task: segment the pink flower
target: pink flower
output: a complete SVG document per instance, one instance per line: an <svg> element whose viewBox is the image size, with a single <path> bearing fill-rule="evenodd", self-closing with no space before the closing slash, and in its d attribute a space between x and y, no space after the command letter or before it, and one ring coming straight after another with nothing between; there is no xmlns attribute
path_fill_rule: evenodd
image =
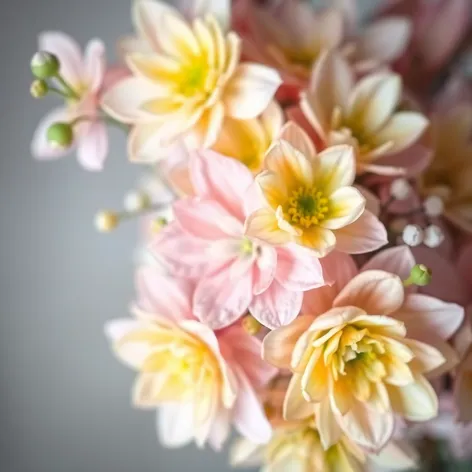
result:
<svg viewBox="0 0 472 472"><path fill-rule="evenodd" d="M179 201L174 204L175 221L157 236L151 248L164 259L176 275L197 278L197 285L193 300L195 316L215 329L225 327L233 323L249 309L253 316L265 326L273 328L289 323L297 316L300 310L304 291L324 285L321 264L313 252L292 243L275 248L256 239L244 235L245 217L260 205L260 197L250 170L238 161L220 155L212 151L202 151L190 157L190 178L196 195Z"/></svg>
<svg viewBox="0 0 472 472"><path fill-rule="evenodd" d="M125 75L125 71L119 68L106 69L105 48L102 42L96 39L89 42L83 55L78 44L69 36L60 32L46 32L39 35L39 50L46 51L57 56L61 65L60 72L64 80L71 86L78 98L74 98L67 101L66 105L55 109L44 117L36 129L31 146L32 153L37 159L46 160L61 158L71 150L55 149L48 143L46 134L49 127L56 122L70 122L81 117L89 118L74 126L75 141L72 146L77 149L77 156L80 163L85 169L92 171L101 170L108 153L108 140L106 124L99 117L100 108L99 103L100 98L106 90Z"/></svg>
<svg viewBox="0 0 472 472"><path fill-rule="evenodd" d="M181 447L194 439L202 447L207 441L214 449L219 449L228 437L231 424L244 436L257 443L264 443L270 440L271 430L256 392L264 386L276 374L276 370L260 359L261 341L249 335L238 325L216 333L196 319L191 307L193 287L187 280L166 278L151 268L143 268L137 272L138 303L132 310L136 318L111 321L106 326L106 332L119 359L139 373L133 389L133 402L139 408L158 409L158 433L163 444L169 447Z"/></svg>
<svg viewBox="0 0 472 472"><path fill-rule="evenodd" d="M369 261L359 273L352 260L347 256L335 252L323 260L327 276L337 283L308 292L305 296L302 315L290 325L270 332L264 340L263 357L279 368L291 368L293 375L284 404L284 415L287 420L306 418L314 414L324 447L335 444L342 432L368 451L379 451L390 439L394 430L394 413L412 421L425 421L437 416L438 407L436 394L426 378L448 371L457 363L457 355L445 341L455 333L463 320L463 309L457 305L445 303L435 298L410 292L404 289L401 280L406 278L414 264L413 256L407 247L398 247L381 252Z"/></svg>

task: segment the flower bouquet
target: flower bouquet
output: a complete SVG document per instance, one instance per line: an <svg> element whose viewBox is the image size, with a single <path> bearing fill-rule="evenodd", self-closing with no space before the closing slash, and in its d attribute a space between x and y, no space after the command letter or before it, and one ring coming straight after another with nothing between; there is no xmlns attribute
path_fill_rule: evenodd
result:
<svg viewBox="0 0 472 472"><path fill-rule="evenodd" d="M375 11L370 22L361 24L355 0L332 0L322 9L300 0L182 0L173 6L154 0L135 0L131 12L136 35L123 38L118 44L120 64L106 65L104 43L92 39L83 53L74 40L60 32L45 32L39 36L39 50L32 59L32 95L38 99L53 93L64 101L37 126L31 152L40 160L56 159L74 150L82 167L90 171L102 170L107 154L107 126L119 126L127 135L129 160L146 167L146 176L126 198L123 211L100 211L95 218L98 231L111 232L126 220L139 219L140 236L136 273L136 295L129 318L110 321L104 328L115 356L138 373L131 397L136 408L157 410L157 433L164 446L178 448L191 442L220 451L234 427L239 436L231 445L230 460L234 466L261 466L265 472L360 471L374 467L405 469L421 466L436 471L442 462L472 457L472 325L468 306L472 301L472 89L466 75L472 4L469 0L390 0Z"/></svg>

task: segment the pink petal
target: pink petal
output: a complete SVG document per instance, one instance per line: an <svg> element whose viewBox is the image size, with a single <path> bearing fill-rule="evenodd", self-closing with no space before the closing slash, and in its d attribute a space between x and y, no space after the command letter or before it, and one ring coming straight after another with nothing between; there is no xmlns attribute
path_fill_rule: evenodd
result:
<svg viewBox="0 0 472 472"><path fill-rule="evenodd" d="M371 212L365 210L363 214L353 223L336 231L336 250L352 254L360 254L375 251L388 243L387 233L385 227L378 218L374 216Z"/></svg>
<svg viewBox="0 0 472 472"><path fill-rule="evenodd" d="M244 196L243 207L244 205L244 212L245 216L248 216L265 205L265 199L263 195L262 191L259 185L254 181L249 187Z"/></svg>
<svg viewBox="0 0 472 472"><path fill-rule="evenodd" d="M194 284L188 280L180 278L166 276L161 274L154 267L143 267L137 270L136 276L137 304L141 310L151 313L155 313L174 321L180 321L184 319L193 319L191 303Z"/></svg>
<svg viewBox="0 0 472 472"><path fill-rule="evenodd" d="M213 420L209 434L208 441L212 448L216 451L220 451L228 438L231 430L231 410L224 408L220 408ZM187 415L187 423L189 417Z"/></svg>
<svg viewBox="0 0 472 472"><path fill-rule="evenodd" d="M271 284L275 278L277 267L277 252L275 248L268 246L260 246L258 249L259 253L254 266L254 283L253 292L255 296L265 291Z"/></svg>
<svg viewBox="0 0 472 472"><path fill-rule="evenodd" d="M303 297L302 292L295 292L287 290L275 280L270 287L263 293L254 297L249 308L252 315L262 324L270 329L274 329L288 324L294 320L299 313L302 305Z"/></svg>
<svg viewBox="0 0 472 472"><path fill-rule="evenodd" d="M205 255L208 247L208 241L197 239L187 234L177 222L173 222L161 230L158 234L152 241L150 245L150 251L158 257L163 259L166 267L172 275L179 277L197 278L202 276L208 264L208 257Z"/></svg>
<svg viewBox="0 0 472 472"><path fill-rule="evenodd" d="M239 433L253 442L260 444L264 444L268 442L272 435L272 428L266 417L264 410L254 390L245 374L241 368L234 368L238 383L238 394L233 414L234 414L233 421L235 427Z"/></svg>
<svg viewBox="0 0 472 472"><path fill-rule="evenodd" d="M105 93L106 91L117 83L130 75L130 73L128 69L122 66L116 65L118 66L111 66L106 69L104 75L102 83L101 93Z"/></svg>
<svg viewBox="0 0 472 472"><path fill-rule="evenodd" d="M38 125L33 135L31 146L31 153L36 159L43 160L48 160L57 159L64 156L70 152L70 149L63 150L52 148L47 140L47 131L50 126L56 122L67 121L70 119L70 114L66 108L57 108L52 111L43 118Z"/></svg>
<svg viewBox="0 0 472 472"><path fill-rule="evenodd" d="M248 168L240 162L236 160L219 154L209 150L205 150L193 154L190 159L190 170L192 183L197 194L201 197L217 200L221 204L233 215L240 219L244 219L243 198L246 192L254 180L252 175Z"/></svg>
<svg viewBox="0 0 472 472"><path fill-rule="evenodd" d="M189 419L193 414L193 407L192 403L184 404L168 404L159 408L157 415L157 422L156 422L158 437L162 445L167 448L180 448L190 443L194 438L194 433L193 426Z"/></svg>
<svg viewBox="0 0 472 472"><path fill-rule="evenodd" d="M469 287L472 287L472 245L470 243L461 249L459 256L458 265L458 271L461 276L467 283Z"/></svg>
<svg viewBox="0 0 472 472"><path fill-rule="evenodd" d="M84 72L81 48L73 38L64 33L55 31L42 32L39 37L39 50L45 51L53 54L57 56L60 62L60 72L63 77L70 85L75 86L79 85L84 78Z"/></svg>
<svg viewBox="0 0 472 472"><path fill-rule="evenodd" d="M409 277L411 270L416 263L415 259L409 247L404 245L402 246L394 247L381 251L370 259L369 262L362 267L362 271L371 270L382 270L399 276L402 280L406 280Z"/></svg>
<svg viewBox="0 0 472 472"><path fill-rule="evenodd" d="M362 194L366 201L366 205L365 209L373 214L374 216L378 217L380 213L380 202L378 197L372 192L366 188L360 185L356 185L357 190Z"/></svg>
<svg viewBox="0 0 472 472"><path fill-rule="evenodd" d="M106 63L105 50L105 46L101 40L96 39L89 42L85 51L84 63L86 80L89 85L91 92L97 92L101 88L105 73Z"/></svg>
<svg viewBox="0 0 472 472"><path fill-rule="evenodd" d="M285 246L277 248L277 270L275 278L285 289L293 291L305 291L319 287L325 284L323 273L320 261L311 250L293 243L290 243Z"/></svg>
<svg viewBox="0 0 472 472"><path fill-rule="evenodd" d="M97 121L86 126L85 131L78 141L77 157L79 161L84 168L90 171L99 171L103 169L103 165L108 153L108 137L107 128L104 123Z"/></svg>
<svg viewBox="0 0 472 472"><path fill-rule="evenodd" d="M338 292L352 279L358 274L358 270L354 260L351 256L337 251L334 251L321 260L326 281L336 287Z"/></svg>
<svg viewBox="0 0 472 472"><path fill-rule="evenodd" d="M233 236L242 236L243 230L242 224L228 213L223 207L219 205L216 201L202 200L196 197L190 197L175 202L173 208L175 217L183 229L191 235L198 238L209 240L227 239Z"/></svg>
<svg viewBox="0 0 472 472"><path fill-rule="evenodd" d="M194 310L195 315L203 322L207 324L214 329L219 329L230 325L245 313L249 306L253 297L252 292L253 281L252 272L252 267L249 267L247 272L239 276L237 280L232 280L230 275L231 263L226 263L210 273L205 275L198 284L193 298Z"/></svg>
<svg viewBox="0 0 472 472"><path fill-rule="evenodd" d="M464 309L458 305L444 302L436 298L420 294L412 294L407 296L403 305L394 316L405 323L408 331L412 330L415 332L428 331L435 334L445 340L450 338L459 328L464 318Z"/></svg>

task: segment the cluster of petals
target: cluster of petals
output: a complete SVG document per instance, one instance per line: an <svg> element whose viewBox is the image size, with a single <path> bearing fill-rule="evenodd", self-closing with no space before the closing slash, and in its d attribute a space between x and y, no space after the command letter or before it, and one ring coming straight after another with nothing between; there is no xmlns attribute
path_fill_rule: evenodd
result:
<svg viewBox="0 0 472 472"><path fill-rule="evenodd" d="M139 373L133 388L133 402L138 408L158 409L158 433L163 444L170 447L179 447L194 440L201 446L208 442L214 449L220 449L228 436L232 424L244 436L257 443L266 443L270 438L272 432L257 395L257 390L265 386L275 374L276 370L260 359L261 342L248 334L238 325L216 333L196 318L191 305L193 284L188 281L168 278L151 267L139 269L137 276L138 301L133 307L134 318L122 319L107 322L106 331L116 356Z"/></svg>
<svg viewBox="0 0 472 472"><path fill-rule="evenodd" d="M408 248L399 247L384 251L370 260L358 274L354 263L346 256L335 253L325 259L326 270L336 275L336 284L309 292L304 299L303 314L290 325L273 331L264 338L263 357L277 367L292 369L293 375L284 403L284 415L289 420L315 416L322 443L326 449L337 442L343 433L367 451L380 451L391 438L394 431L394 418L396 414L410 421L424 421L434 418L438 412L438 398L427 378L449 371L457 362L457 355L446 341L456 332L463 320L463 310L460 306L446 303L429 296L407 292L402 282L415 262Z"/></svg>
<svg viewBox="0 0 472 472"><path fill-rule="evenodd" d="M289 323L299 314L303 298L303 292L325 284L321 263L313 251L293 243L274 246L245 234L244 224L247 217L259 203L253 175L247 167L237 160L223 156L209 150L191 154L189 164L190 180L194 194L176 201L173 206L174 220L151 241L151 250L165 261L171 274L196 279L197 285L193 299L194 312L199 319L215 329L222 328L231 324L249 310L258 321L271 329Z"/></svg>
<svg viewBox="0 0 472 472"><path fill-rule="evenodd" d="M133 8L133 15L137 36L123 41L122 46L127 64L133 75L117 84L103 98L102 103L105 110L116 119L133 126L129 139L129 153L133 160L150 161L166 156L170 146L178 139L183 140L190 149L207 148L215 143L226 117L237 119L253 119L267 107L280 83L280 76L276 71L263 65L240 62L241 49L240 38L233 32L227 32L211 12L204 16L188 20L175 8L164 3L151 0L135 0Z"/></svg>

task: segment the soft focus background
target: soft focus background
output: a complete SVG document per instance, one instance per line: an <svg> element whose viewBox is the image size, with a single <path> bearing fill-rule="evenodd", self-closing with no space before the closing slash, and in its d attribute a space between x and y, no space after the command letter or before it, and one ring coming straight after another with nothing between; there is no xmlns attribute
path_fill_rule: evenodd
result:
<svg viewBox="0 0 472 472"><path fill-rule="evenodd" d="M83 44L92 37L101 37L107 44L112 59L116 38L131 31L130 0L23 0L10 2L0 13L0 45L1 69L0 108L2 115L0 131L0 272L0 472L133 472L200 471L228 471L227 456L190 447L180 451L163 450L157 443L153 413L136 411L130 408L130 388L134 374L113 359L103 334L103 324L109 318L127 316L127 307L133 296L133 257L137 228L131 222L109 236L99 235L93 228L93 215L101 208L120 207L124 193L133 186L141 169L127 162L124 135L112 129L112 149L104 173L92 174L81 169L73 157L56 162L39 163L32 160L29 149L30 140L36 124L45 112L55 105L53 98L38 102L29 96L30 76L29 61L36 48L36 37L41 30L60 29L70 34ZM364 8L373 2L360 0Z"/></svg>

